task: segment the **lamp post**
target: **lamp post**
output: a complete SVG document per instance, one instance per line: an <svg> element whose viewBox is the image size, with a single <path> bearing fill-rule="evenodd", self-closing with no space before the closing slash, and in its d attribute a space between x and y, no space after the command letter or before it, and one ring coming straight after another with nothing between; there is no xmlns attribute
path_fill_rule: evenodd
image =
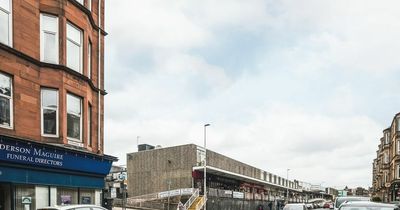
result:
<svg viewBox="0 0 400 210"><path fill-rule="evenodd" d="M204 159L204 177L203 175L204 179L203 181L204 183L204 197L205 201L204 206L204 210L206 210L207 195L206 186L206 173L207 161L207 157L206 140L206 128L211 125L209 124L205 124L204 127L204 148L205 152Z"/></svg>
<svg viewBox="0 0 400 210"><path fill-rule="evenodd" d="M287 203L289 203L289 184L287 186ZM287 181L286 179L287 183L289 183L289 174L290 169L287 169Z"/></svg>

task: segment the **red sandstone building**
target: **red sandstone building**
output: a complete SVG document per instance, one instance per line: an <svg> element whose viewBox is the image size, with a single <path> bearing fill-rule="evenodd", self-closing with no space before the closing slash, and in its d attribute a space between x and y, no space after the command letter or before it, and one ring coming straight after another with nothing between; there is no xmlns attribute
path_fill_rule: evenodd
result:
<svg viewBox="0 0 400 210"><path fill-rule="evenodd" d="M103 140L104 84L104 19L104 0L0 0L0 209L35 209L44 206L71 203L87 203L100 204L104 176L108 173L112 162L115 158L103 154ZM30 202L21 202L25 198L29 198Z"/></svg>

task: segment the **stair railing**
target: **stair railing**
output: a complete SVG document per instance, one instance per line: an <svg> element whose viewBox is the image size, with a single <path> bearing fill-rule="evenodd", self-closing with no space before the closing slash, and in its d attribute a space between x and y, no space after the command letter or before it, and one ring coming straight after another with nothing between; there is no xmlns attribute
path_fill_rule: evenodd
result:
<svg viewBox="0 0 400 210"><path fill-rule="evenodd" d="M192 195L184 205L184 210L187 210L199 196L199 189L196 189L194 193Z"/></svg>

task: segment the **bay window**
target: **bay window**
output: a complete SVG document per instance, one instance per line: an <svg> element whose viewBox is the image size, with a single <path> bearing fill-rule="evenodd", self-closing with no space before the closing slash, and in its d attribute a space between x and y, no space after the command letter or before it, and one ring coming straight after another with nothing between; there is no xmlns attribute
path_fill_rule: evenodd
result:
<svg viewBox="0 0 400 210"><path fill-rule="evenodd" d="M42 131L42 135L45 136L52 136L57 137L58 135L58 91L56 90L44 88L41 91L41 109Z"/></svg>
<svg viewBox="0 0 400 210"><path fill-rule="evenodd" d="M67 67L68 67L82 74L82 31L76 27L69 23L67 23Z"/></svg>
<svg viewBox="0 0 400 210"><path fill-rule="evenodd" d="M12 110L12 104L13 99L12 90L12 81L11 77L4 74L0 72L0 127L11 128L12 128L13 123Z"/></svg>
<svg viewBox="0 0 400 210"><path fill-rule="evenodd" d="M59 63L59 44L58 39L59 35L58 34L58 18L59 17L41 13L43 14L40 14L40 46L40 55L41 61L57 64Z"/></svg>
<svg viewBox="0 0 400 210"><path fill-rule="evenodd" d="M0 42L9 46L12 46L12 0L0 0Z"/></svg>
<svg viewBox="0 0 400 210"><path fill-rule="evenodd" d="M82 99L76 96L69 94L67 94L67 137L71 140L79 142L82 142Z"/></svg>

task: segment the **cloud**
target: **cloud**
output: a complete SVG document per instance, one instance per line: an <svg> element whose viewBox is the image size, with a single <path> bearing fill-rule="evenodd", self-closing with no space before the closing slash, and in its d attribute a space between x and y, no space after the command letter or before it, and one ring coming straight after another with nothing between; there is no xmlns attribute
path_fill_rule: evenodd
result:
<svg viewBox="0 0 400 210"><path fill-rule="evenodd" d="M140 135L140 142L165 146L189 143L202 144L202 125L207 122L213 124L209 129L210 149L282 176L286 176L286 168L291 168L291 178L317 183L325 182L329 185L369 186L371 182L371 165L382 129L388 126L400 103L396 98L397 94L400 62L396 56L400 50L399 38L400 28L397 1L378 2L374 1L321 1L317 0L301 1L238 0L204 1L121 0L107 1L106 28L110 34L106 39L106 88L110 94L106 96L105 126L106 152L120 157L122 165L125 160L125 154L136 150L136 137Z"/></svg>

